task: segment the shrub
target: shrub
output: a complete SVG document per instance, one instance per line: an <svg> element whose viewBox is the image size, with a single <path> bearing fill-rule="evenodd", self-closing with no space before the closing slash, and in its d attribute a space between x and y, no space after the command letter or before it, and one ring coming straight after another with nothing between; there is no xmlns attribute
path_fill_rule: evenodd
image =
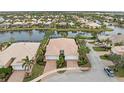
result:
<svg viewBox="0 0 124 93"><path fill-rule="evenodd" d="M0 68L0 74L3 73L8 74L12 73L12 67L7 67L9 68Z"/></svg>
<svg viewBox="0 0 124 93"><path fill-rule="evenodd" d="M36 62L40 65L44 65L45 64L44 61L44 55L46 50L46 46L49 40L48 35L48 33L46 33L46 37L42 40L41 39L41 43L39 49L37 51L36 58Z"/></svg>
<svg viewBox="0 0 124 93"><path fill-rule="evenodd" d="M114 44L116 46L122 46L123 44L123 42L119 42Z"/></svg>
<svg viewBox="0 0 124 93"><path fill-rule="evenodd" d="M57 61L57 68L61 68L65 66L65 56L60 54L59 59Z"/></svg>
<svg viewBox="0 0 124 93"><path fill-rule="evenodd" d="M5 73L1 73L0 75L0 79L4 79L6 76L6 74Z"/></svg>
<svg viewBox="0 0 124 93"><path fill-rule="evenodd" d="M83 60L79 60L79 65L84 65L89 62L86 62L88 61Z"/></svg>
<svg viewBox="0 0 124 93"><path fill-rule="evenodd" d="M7 67L9 68L0 68L0 79L4 79L6 76L11 74L12 72L12 67Z"/></svg>

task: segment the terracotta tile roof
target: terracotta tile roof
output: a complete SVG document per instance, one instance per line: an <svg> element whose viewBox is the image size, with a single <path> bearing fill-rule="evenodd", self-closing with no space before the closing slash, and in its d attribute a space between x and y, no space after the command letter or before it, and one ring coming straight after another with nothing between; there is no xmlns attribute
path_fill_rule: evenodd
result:
<svg viewBox="0 0 124 93"><path fill-rule="evenodd" d="M76 43L74 39L62 38L58 38L56 39L52 39L50 40L48 46L47 44L46 53L45 55L59 55L60 54L60 50L64 50L64 54L67 55L78 55L78 45L77 47Z"/></svg>
<svg viewBox="0 0 124 93"><path fill-rule="evenodd" d="M20 43L15 43L13 44L5 50L0 53L0 66L5 66L5 64L7 64L10 59L14 57L16 58L12 64L12 65L15 64L22 64L22 61L21 60L27 56L29 56L29 58L31 58L35 55L38 48L40 44L41 43L35 43L25 42L27 43L23 42L18 42Z"/></svg>
<svg viewBox="0 0 124 93"><path fill-rule="evenodd" d="M112 48L112 52L118 55L124 55L124 46L116 46Z"/></svg>

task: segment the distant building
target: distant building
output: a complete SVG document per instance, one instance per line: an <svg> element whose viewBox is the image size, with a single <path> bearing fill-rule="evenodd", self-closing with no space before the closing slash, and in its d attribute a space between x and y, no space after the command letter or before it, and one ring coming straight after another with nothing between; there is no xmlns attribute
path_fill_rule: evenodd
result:
<svg viewBox="0 0 124 93"><path fill-rule="evenodd" d="M113 35L110 37L110 41L111 39L113 44L122 42L123 44L124 42L124 35Z"/></svg>
<svg viewBox="0 0 124 93"><path fill-rule="evenodd" d="M2 17L0 17L0 23L3 22L4 22L4 18Z"/></svg>
<svg viewBox="0 0 124 93"><path fill-rule="evenodd" d="M111 36L99 35L97 35L97 37L99 41L103 41L109 39Z"/></svg>
<svg viewBox="0 0 124 93"><path fill-rule="evenodd" d="M94 22L89 22L85 25L88 26L90 28L100 28L102 26Z"/></svg>
<svg viewBox="0 0 124 93"><path fill-rule="evenodd" d="M60 22L59 25L62 26L66 26L68 24L65 22Z"/></svg>
<svg viewBox="0 0 124 93"><path fill-rule="evenodd" d="M116 46L111 49L113 54L120 55L124 55L124 46Z"/></svg>

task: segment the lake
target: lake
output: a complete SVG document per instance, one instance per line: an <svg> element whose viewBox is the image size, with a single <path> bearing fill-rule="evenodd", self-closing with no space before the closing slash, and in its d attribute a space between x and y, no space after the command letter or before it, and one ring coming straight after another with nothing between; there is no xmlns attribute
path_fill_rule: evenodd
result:
<svg viewBox="0 0 124 93"><path fill-rule="evenodd" d="M106 31L101 33L101 35L117 35L119 33L124 34L124 28L120 27L112 26L108 26L108 27L113 29L113 31Z"/></svg>
<svg viewBox="0 0 124 93"><path fill-rule="evenodd" d="M12 40L12 39L16 41L16 42L23 41L39 41L43 39L45 35L45 31L33 30L31 31L16 31L4 32L0 32L0 42L4 42ZM73 31L67 32L60 32L54 31L53 35L51 36L56 37L60 37L64 34L63 33L67 35L69 37L74 37L79 34L83 36L92 36L91 33L83 32L78 31L80 32L71 32Z"/></svg>
<svg viewBox="0 0 124 93"><path fill-rule="evenodd" d="M4 42L12 40L12 39L16 41L16 42L23 41L39 41L43 39L45 35L45 33L46 31L33 30L31 31L16 31L4 32L0 32L0 42ZM84 36L92 37L91 36L93 35L91 33L78 31L79 32L71 32L73 31L67 32L60 32L54 31L53 35L51 36L56 37L61 37L63 34L69 37L74 37L79 34L79 35ZM124 28L118 27L110 26L108 27L113 28L113 31L109 32L111 31L102 32L101 35L111 35L118 34L119 33L124 34Z"/></svg>

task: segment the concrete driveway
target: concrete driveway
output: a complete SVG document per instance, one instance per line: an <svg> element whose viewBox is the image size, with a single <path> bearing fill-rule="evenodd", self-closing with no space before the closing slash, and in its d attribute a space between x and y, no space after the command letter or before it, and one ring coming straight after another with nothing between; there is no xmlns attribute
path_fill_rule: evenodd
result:
<svg viewBox="0 0 124 93"><path fill-rule="evenodd" d="M10 77L9 76L8 82L22 82L25 76L26 72L24 71L14 71Z"/></svg>
<svg viewBox="0 0 124 93"><path fill-rule="evenodd" d="M66 62L67 64L68 69L70 67L78 67L78 65L77 61L68 61Z"/></svg>
<svg viewBox="0 0 124 93"><path fill-rule="evenodd" d="M56 63L56 61L47 61L45 66L44 73L54 70L57 68Z"/></svg>
<svg viewBox="0 0 124 93"><path fill-rule="evenodd" d="M90 71L83 72L81 71L71 72L73 71L69 72L65 72L64 74L61 74L51 77L50 78L45 80L45 81L49 82L47 81L52 82L117 82L117 81L116 77L108 77L108 75L103 71L105 70L103 70L105 66L101 61L101 59L100 59L98 54L92 49L92 45L88 43L87 42L87 46L91 49L91 51L88 55L88 57L91 63L92 67Z"/></svg>

